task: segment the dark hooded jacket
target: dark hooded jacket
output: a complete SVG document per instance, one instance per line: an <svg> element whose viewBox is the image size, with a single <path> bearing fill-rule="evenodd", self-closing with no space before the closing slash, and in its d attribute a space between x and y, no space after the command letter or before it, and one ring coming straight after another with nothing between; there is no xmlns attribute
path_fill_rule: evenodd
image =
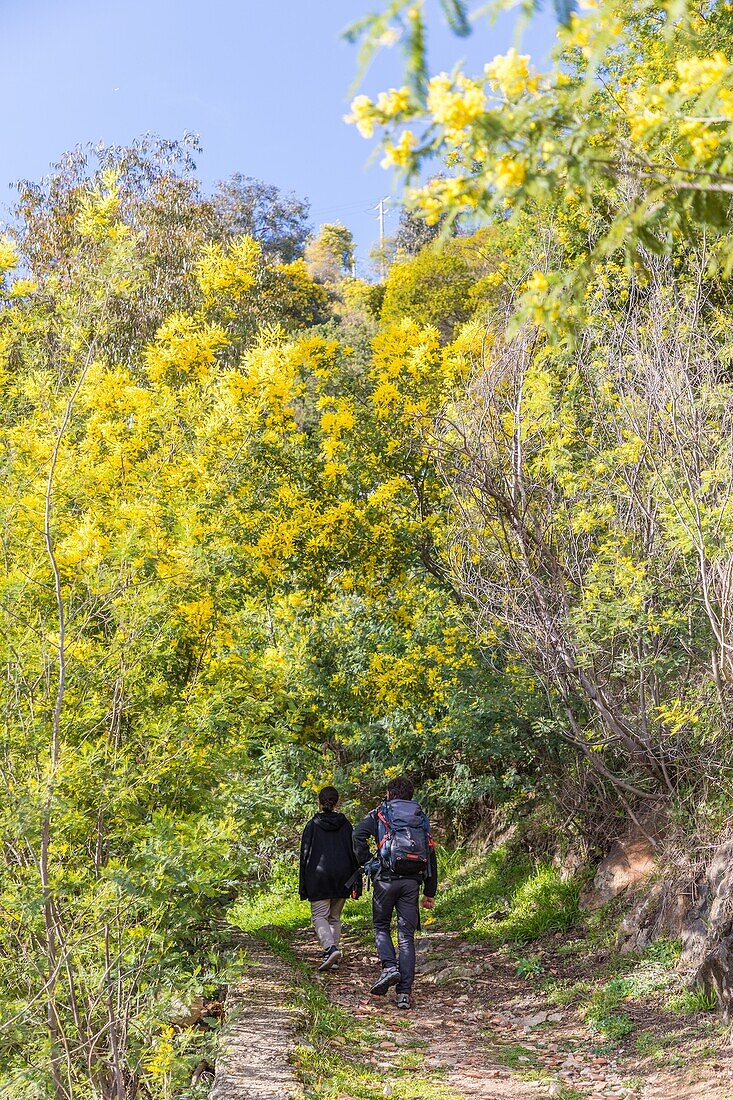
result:
<svg viewBox="0 0 733 1100"><path fill-rule="evenodd" d="M352 825L343 813L332 811L323 811L316 814L306 826L301 841L299 891L301 899L312 901L348 897L352 889L346 885L358 867L352 844Z"/></svg>

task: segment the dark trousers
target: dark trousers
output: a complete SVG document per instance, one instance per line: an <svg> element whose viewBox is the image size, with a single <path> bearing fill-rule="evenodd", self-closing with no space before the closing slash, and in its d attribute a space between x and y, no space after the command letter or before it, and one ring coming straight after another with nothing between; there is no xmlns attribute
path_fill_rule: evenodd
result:
<svg viewBox="0 0 733 1100"><path fill-rule="evenodd" d="M373 885L373 919L377 952L383 965L396 965L397 961L391 934L392 913L397 910L397 922L400 980L396 987L396 992L410 993L415 976L415 956L414 935L420 926L418 902L419 884L417 880L408 878L389 880L375 878Z"/></svg>

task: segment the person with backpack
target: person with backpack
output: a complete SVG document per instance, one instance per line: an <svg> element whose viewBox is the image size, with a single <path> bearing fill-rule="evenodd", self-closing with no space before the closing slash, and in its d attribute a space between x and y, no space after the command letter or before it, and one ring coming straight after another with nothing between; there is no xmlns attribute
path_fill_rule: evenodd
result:
<svg viewBox="0 0 733 1100"><path fill-rule="evenodd" d="M326 786L318 794L319 810L307 824L302 834L300 854L299 897L310 902L313 925L324 953L318 971L324 971L337 966L343 956L340 947L341 927L340 918L346 899L352 892L347 882L358 868L353 848L351 823L344 814L336 811L339 800L339 793L334 786Z"/></svg>
<svg viewBox="0 0 733 1100"><path fill-rule="evenodd" d="M368 843L369 837L377 842L377 857L372 861L373 897L373 919L376 947L382 967L381 973L371 988L371 994L384 996L392 985L396 986L397 1008L409 1009L415 972L415 933L420 927L419 902L420 885L423 889L422 907L433 909L438 882L437 864L429 820L418 803L413 800L413 784L403 776L389 781L385 800L356 826L353 835L355 855L360 865L367 865L372 858ZM395 910L397 914L399 963L391 934L391 922Z"/></svg>

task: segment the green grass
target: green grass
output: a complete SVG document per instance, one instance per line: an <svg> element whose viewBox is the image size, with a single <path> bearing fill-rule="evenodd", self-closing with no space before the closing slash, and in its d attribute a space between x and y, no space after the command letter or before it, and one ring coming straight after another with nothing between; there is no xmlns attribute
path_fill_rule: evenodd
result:
<svg viewBox="0 0 733 1100"><path fill-rule="evenodd" d="M594 990L582 1006L581 1010L589 1026L611 1041L623 1039L633 1031L633 1022L628 1013L622 1010L625 1004L640 1002L669 990L674 986L677 977L671 972L680 953L676 941L660 941L640 955L614 956L606 970L616 971L615 975Z"/></svg>
<svg viewBox="0 0 733 1100"><path fill-rule="evenodd" d="M525 978L532 978L537 977L542 974L543 969L540 957L536 955L520 958L516 960L516 972L518 977Z"/></svg>
<svg viewBox="0 0 733 1100"><path fill-rule="evenodd" d="M650 962L656 963L665 969L670 970L674 968L679 960L682 949L682 945L680 939L671 939L660 938L646 948L643 955L644 959Z"/></svg>
<svg viewBox="0 0 733 1100"><path fill-rule="evenodd" d="M308 926L311 919L309 902L299 900L297 869L291 865L279 867L268 884L257 890L252 890L241 897L227 912L228 921L247 932L258 934L265 928L275 928L288 932ZM371 929L371 895L363 895L359 900L347 900L343 920L350 928L363 931Z"/></svg>
<svg viewBox="0 0 733 1100"><path fill-rule="evenodd" d="M515 1069L529 1068L536 1067L538 1063L538 1058L537 1051L530 1048L525 1047L520 1044L502 1044L497 1051L496 1058L499 1063L510 1068Z"/></svg>
<svg viewBox="0 0 733 1100"><path fill-rule="evenodd" d="M641 1031L636 1036L634 1041L637 1052L642 1056L650 1056L658 1060L664 1060L667 1049L670 1045L674 1045L677 1040L677 1035L660 1035L647 1031Z"/></svg>
<svg viewBox="0 0 733 1100"><path fill-rule="evenodd" d="M558 978L550 978L543 982L542 987L549 1004L555 1007L565 1007L588 999L593 987L592 983L586 979L579 979L574 981Z"/></svg>
<svg viewBox="0 0 733 1100"><path fill-rule="evenodd" d="M599 1009L592 1009L585 1014L585 1019L590 1028L603 1036L612 1042L616 1042L628 1036L634 1029L633 1021L627 1013L621 1012L611 1012Z"/></svg>
<svg viewBox="0 0 733 1100"><path fill-rule="evenodd" d="M515 853L502 846L486 855L475 856L456 866L438 897L436 920L440 926L463 933L467 938L489 942L493 944L510 943L521 944L530 942L549 932L568 930L579 918L578 902L579 884L577 880L563 880L558 869L550 864L534 861L524 853Z"/></svg>
<svg viewBox="0 0 733 1100"><path fill-rule="evenodd" d="M492 1055L496 1062L509 1068L519 1078L529 1081L544 1081L549 1079L549 1073L542 1064L536 1050L518 1043L498 1042L491 1042L491 1049Z"/></svg>
<svg viewBox="0 0 733 1100"><path fill-rule="evenodd" d="M504 847L471 858L463 848L456 851L438 848L439 874L443 885L439 893L434 914L423 914L424 925L460 932L469 939L486 941L496 945L529 943L546 933L570 928L579 918L578 903L579 884L576 880L564 881L552 865L531 860L526 854L513 852ZM264 927L273 926L289 931L307 925L310 919L309 905L298 899L295 867L278 868L267 887L250 893L236 902L229 911L228 919L245 931L256 932ZM367 935L371 930L371 895L365 893L359 901L347 903L344 920L354 931Z"/></svg>
<svg viewBox="0 0 733 1100"><path fill-rule="evenodd" d="M683 1015L691 1015L699 1013L706 1013L715 1011L718 1005L717 995L713 992L708 994L704 990L696 989L681 992L669 998L666 1006L668 1011Z"/></svg>

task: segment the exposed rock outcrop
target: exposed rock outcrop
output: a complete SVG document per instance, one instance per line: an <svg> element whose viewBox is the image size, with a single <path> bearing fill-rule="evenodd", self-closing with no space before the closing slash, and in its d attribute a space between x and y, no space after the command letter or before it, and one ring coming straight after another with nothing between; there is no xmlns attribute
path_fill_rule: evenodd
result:
<svg viewBox="0 0 733 1100"><path fill-rule="evenodd" d="M637 834L615 841L606 857L600 862L592 884L581 896L580 902L581 908L588 910L598 909L620 895L647 880L656 868L656 851L649 837Z"/></svg>
<svg viewBox="0 0 733 1100"><path fill-rule="evenodd" d="M702 987L709 993L715 993L728 1020L733 1006L733 840L727 840L715 849L704 875L696 884L695 897L682 923L681 935L683 948L681 964L691 972L693 984Z"/></svg>
<svg viewBox="0 0 733 1100"><path fill-rule="evenodd" d="M715 994L727 1020L733 1012L733 839L725 840L713 850L706 867L698 874L691 873L687 881L674 875L659 875L650 882L656 854L648 841L636 837L616 842L600 865L592 885L581 900L582 907L592 910L623 894L629 895L630 907L619 927L617 946L623 953L643 950L652 941L662 936L682 939L680 968L689 978L690 985Z"/></svg>

